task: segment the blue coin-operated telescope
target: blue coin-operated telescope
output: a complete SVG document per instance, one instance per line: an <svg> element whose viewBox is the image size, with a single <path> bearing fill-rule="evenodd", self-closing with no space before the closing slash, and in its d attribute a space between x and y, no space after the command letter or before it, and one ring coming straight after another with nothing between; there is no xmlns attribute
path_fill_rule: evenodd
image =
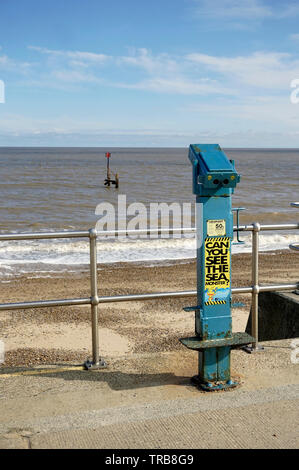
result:
<svg viewBox="0 0 299 470"><path fill-rule="evenodd" d="M234 162L228 159L218 144L192 144L189 149L189 158L193 167L193 192L196 196L197 218L197 303L196 307L186 307L186 311L195 310L195 337L183 338L179 340L190 349L197 350L199 358L198 367L198 375L191 380L203 389L209 391L233 387L238 384L231 379L230 366L230 350L254 342L254 338L246 333L232 333L231 298L231 245L233 238L233 216L231 204L231 197L237 184L240 180L240 176L235 169Z"/></svg>

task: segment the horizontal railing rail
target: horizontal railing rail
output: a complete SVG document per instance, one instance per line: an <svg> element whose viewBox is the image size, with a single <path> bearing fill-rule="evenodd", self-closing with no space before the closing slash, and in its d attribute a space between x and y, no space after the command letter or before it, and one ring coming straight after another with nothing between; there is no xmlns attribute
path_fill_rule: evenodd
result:
<svg viewBox="0 0 299 470"><path fill-rule="evenodd" d="M161 298L174 298L193 297L197 295L197 290L191 290L189 291L157 292L153 293L131 294L127 294L112 296L107 296L99 297L96 301L97 304L146 300L153 300ZM47 307L83 305L89 305L93 302L91 296L90 298L68 299L51 300L27 302L9 303L5 304L5 303L0 304L0 311L22 309L27 309ZM297 283L269 285L259 285L259 292L282 291L290 291L299 288L299 282ZM233 287L231 290L233 295L238 294L249 294L254 291L254 287Z"/></svg>
<svg viewBox="0 0 299 470"><path fill-rule="evenodd" d="M0 234L0 241L8 241L65 238L89 238L90 268L90 284L91 296L83 298L48 300L35 301L11 303L0 303L0 311L22 309L32 309L36 308L83 305L91 305L92 327L92 363L89 363L89 368L97 368L103 366L103 362L99 356L99 338L98 305L106 303L161 299L162 298L175 298L192 297L197 295L197 290L168 292L161 292L108 296L98 297L97 274L97 238L103 236L108 237L138 235L147 235L156 234L156 235L184 233L196 233L196 227L191 227L187 228L130 230L98 231L92 229L85 231L39 232L17 233ZM252 336L257 340L253 345L253 349L258 349L258 325L257 321L258 299L259 292L282 291L290 291L295 289L299 289L299 283L278 284L270 285L259 285L258 280L258 255L259 251L258 236L260 231L292 230L299 229L299 223L289 224L262 225L256 223L248 225L234 226L234 231L245 231L252 232L253 241L252 246L252 286L240 287L232 288L232 294L252 294Z"/></svg>
<svg viewBox="0 0 299 470"><path fill-rule="evenodd" d="M91 305L91 297L87 298L67 299L46 300L36 301L23 302L13 303L4 303L0 304L0 311L8 310L23 309L27 309L47 307L65 306L84 305Z"/></svg>
<svg viewBox="0 0 299 470"><path fill-rule="evenodd" d="M90 231L63 231L61 232L34 232L16 233L0 234L0 241L12 241L23 240L42 239L46 239L69 238L90 238Z"/></svg>
<svg viewBox="0 0 299 470"><path fill-rule="evenodd" d="M63 231L61 232L33 232L0 234L0 241L11 241L24 240L66 238L90 238L90 231ZM138 235L149 235L154 234L161 235L165 233L169 235L183 233L196 233L196 227L191 227L187 228L183 227L182 228L164 229L113 230L109 231L96 231L96 235L98 238L102 236L108 237ZM260 225L260 231L292 230L299 229L299 223L294 223L292 224L282 224ZM235 232L240 231L245 231L250 232L254 231L254 224L236 226L232 227Z"/></svg>

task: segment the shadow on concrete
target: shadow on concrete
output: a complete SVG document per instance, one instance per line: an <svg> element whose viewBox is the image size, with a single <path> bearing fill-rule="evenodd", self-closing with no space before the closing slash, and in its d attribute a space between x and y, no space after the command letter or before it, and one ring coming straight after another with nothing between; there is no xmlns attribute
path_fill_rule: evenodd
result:
<svg viewBox="0 0 299 470"><path fill-rule="evenodd" d="M89 371L83 369L81 364L77 366L64 364L55 364L55 369L32 369L18 368L18 371L10 369L2 370L0 376L6 374L12 377L25 376L35 378L54 378L67 381L106 383L112 390L127 390L148 387L153 387L169 385L191 385L189 377L178 376L173 373L144 373L124 372L116 370L109 370L109 366L104 369ZM71 371L65 369L71 368ZM61 366L61 372L59 369Z"/></svg>
<svg viewBox="0 0 299 470"><path fill-rule="evenodd" d="M97 371L87 371L83 370L73 371L64 371L53 373L41 372L37 377L54 377L68 381L98 382L96 383L102 382L107 384L111 389L116 391L142 388L147 387L155 387L165 385L190 385L190 378L177 376L172 373L143 374L133 373L127 373L119 371L109 371L109 369L104 369Z"/></svg>

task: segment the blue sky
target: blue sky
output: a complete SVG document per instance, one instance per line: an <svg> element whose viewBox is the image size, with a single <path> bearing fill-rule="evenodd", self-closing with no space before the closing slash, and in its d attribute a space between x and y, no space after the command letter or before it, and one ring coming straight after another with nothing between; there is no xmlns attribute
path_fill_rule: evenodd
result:
<svg viewBox="0 0 299 470"><path fill-rule="evenodd" d="M299 147L299 105L290 102L291 81L299 78L299 1L253 0L150 0L0 0L0 79L5 83L5 103L0 103L0 146L185 146L197 142L216 143L228 147Z"/></svg>

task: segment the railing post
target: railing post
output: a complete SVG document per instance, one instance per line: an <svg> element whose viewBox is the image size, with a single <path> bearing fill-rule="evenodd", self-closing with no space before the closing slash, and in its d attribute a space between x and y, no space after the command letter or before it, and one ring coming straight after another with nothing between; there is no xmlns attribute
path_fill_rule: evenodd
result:
<svg viewBox="0 0 299 470"><path fill-rule="evenodd" d="M289 247L290 249L295 251L299 251L299 243L297 242L290 244ZM291 207L299 208L299 202L293 202L289 205L291 205ZM296 291L297 293L299 292L297 291Z"/></svg>
<svg viewBox="0 0 299 470"><path fill-rule="evenodd" d="M261 227L259 223L252 224L253 228L252 235L252 294L251 317L251 335L257 340L250 346L245 346L244 348L246 351L251 353L257 351L263 350L264 348L258 344L258 297L260 289L259 284L259 234Z"/></svg>
<svg viewBox="0 0 299 470"><path fill-rule="evenodd" d="M98 307L99 301L97 283L97 231L94 229L89 229L90 255L90 274L91 296L91 310L92 332L92 361L87 360L84 364L87 370L92 370L106 367L106 363L99 356L99 338L98 315Z"/></svg>
<svg viewBox="0 0 299 470"><path fill-rule="evenodd" d="M257 223L253 224L254 229L252 233L252 285L253 289L252 296L252 337L256 338L256 342L252 346L255 350L258 346L258 305L259 283L259 237L260 225Z"/></svg>

